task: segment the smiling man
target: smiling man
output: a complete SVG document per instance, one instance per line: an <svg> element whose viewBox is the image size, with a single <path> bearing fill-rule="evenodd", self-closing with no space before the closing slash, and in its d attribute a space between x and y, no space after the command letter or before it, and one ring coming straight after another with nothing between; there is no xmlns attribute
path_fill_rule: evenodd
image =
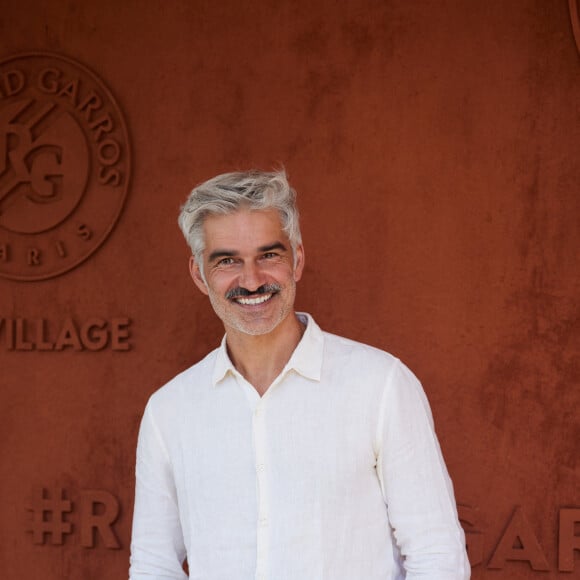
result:
<svg viewBox="0 0 580 580"><path fill-rule="evenodd" d="M220 175L194 188L183 207L178 221L192 252L189 269L195 285L208 297L226 332L220 347L153 394L146 408L139 433L130 580L175 580L187 578L182 565L187 558L189 577L201 580L466 580L470 575L463 532L459 524L452 487L438 444L429 407L420 383L398 359L378 349L323 332L309 314L294 312L296 286L304 270L304 257L294 193L283 172L247 172Z"/></svg>
<svg viewBox="0 0 580 580"><path fill-rule="evenodd" d="M262 396L283 368L301 338L303 329L293 311L297 282L301 276L304 260L303 246L295 239L293 244L282 229L278 210L272 208L257 210L243 206L235 213L207 215L203 221L204 247L202 253L196 248L190 262L190 269L193 280L201 291L209 296L211 304L225 326L228 352L236 369Z"/></svg>

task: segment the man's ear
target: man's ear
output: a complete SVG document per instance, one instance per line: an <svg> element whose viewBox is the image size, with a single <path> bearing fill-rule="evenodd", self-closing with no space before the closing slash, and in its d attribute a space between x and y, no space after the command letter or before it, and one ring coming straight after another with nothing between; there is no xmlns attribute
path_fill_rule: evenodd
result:
<svg viewBox="0 0 580 580"><path fill-rule="evenodd" d="M294 259L295 266L294 271L294 279L297 283L301 278L303 272L305 261L305 256L304 249L302 243L296 247Z"/></svg>
<svg viewBox="0 0 580 580"><path fill-rule="evenodd" d="M199 289L203 294L208 295L209 293L205 282L201 274L201 271L194 256L191 256L189 262L189 268L190 274L194 282Z"/></svg>

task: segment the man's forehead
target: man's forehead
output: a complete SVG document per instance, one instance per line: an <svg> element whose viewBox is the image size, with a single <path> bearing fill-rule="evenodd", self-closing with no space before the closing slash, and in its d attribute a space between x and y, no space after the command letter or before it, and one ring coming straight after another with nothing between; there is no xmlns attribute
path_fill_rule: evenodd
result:
<svg viewBox="0 0 580 580"><path fill-rule="evenodd" d="M226 213L217 212L215 213L208 213L205 218L205 222L210 221L221 220L219 219L235 218L239 216L248 216L253 217L268 216L275 217L280 221L280 213L275 207L259 208L253 208L247 205L243 205L238 208Z"/></svg>
<svg viewBox="0 0 580 580"><path fill-rule="evenodd" d="M206 234L217 232L226 232L234 229L242 231L252 231L258 229L274 229L283 231L282 223L279 212L275 209L271 208L267 209L250 209L242 208L233 212L225 214L211 214L206 217L204 221L204 230Z"/></svg>
<svg viewBox="0 0 580 580"><path fill-rule="evenodd" d="M239 247L258 250L263 247L281 243L285 248L290 243L283 229L279 214L276 209L258 210L252 210L242 209L228 214L214 214L207 217L204 223L205 245L206 250L214 251L217 246L229 250L233 250Z"/></svg>

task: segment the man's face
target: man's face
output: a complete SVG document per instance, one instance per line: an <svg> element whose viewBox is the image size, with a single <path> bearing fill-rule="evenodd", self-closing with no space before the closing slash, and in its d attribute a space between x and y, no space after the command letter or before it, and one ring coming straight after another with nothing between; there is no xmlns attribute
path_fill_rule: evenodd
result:
<svg viewBox="0 0 580 580"><path fill-rule="evenodd" d="M193 257L190 263L190 269L193 280L203 293L208 295L216 313L223 323L228 333L237 332L252 335L263 335L272 332L293 310L297 280L301 277L304 261L303 247L299 246L294 257L288 238L282 229L278 211L272 209L261 211L241 210L231 214L210 216L204 221L205 249L203 253L204 281L198 266Z"/></svg>

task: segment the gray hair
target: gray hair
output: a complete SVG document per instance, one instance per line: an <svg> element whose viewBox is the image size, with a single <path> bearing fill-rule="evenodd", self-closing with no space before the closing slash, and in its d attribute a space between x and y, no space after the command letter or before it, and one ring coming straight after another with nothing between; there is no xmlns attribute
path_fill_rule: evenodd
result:
<svg viewBox="0 0 580 580"><path fill-rule="evenodd" d="M203 273L203 263L202 256L205 246L203 226L205 218L211 215L224 215L233 213L242 209L257 210L275 209L279 212L282 228L290 242L295 259L296 249L301 242L301 234L299 226L299 215L296 203L296 192L289 184L284 170L269 172L252 170L245 172L234 172L219 175L195 187L182 207L177 221L198 265Z"/></svg>

